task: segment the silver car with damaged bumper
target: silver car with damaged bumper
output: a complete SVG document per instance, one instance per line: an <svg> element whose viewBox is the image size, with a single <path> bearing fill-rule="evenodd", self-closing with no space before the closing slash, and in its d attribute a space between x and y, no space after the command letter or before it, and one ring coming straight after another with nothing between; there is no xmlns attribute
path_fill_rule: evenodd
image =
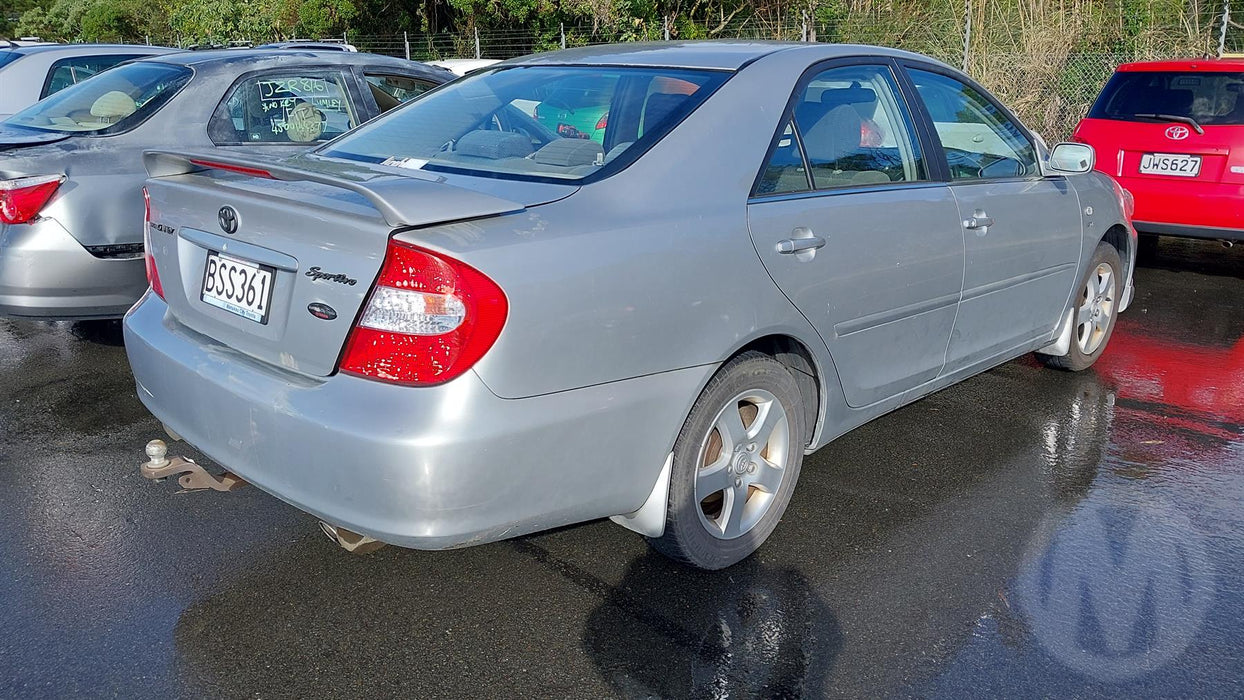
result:
<svg viewBox="0 0 1244 700"><path fill-rule="evenodd" d="M233 50L167 54L124 64L56 93L0 123L0 316L48 318L120 318L146 289L143 258L143 149L189 147L276 157L291 155L341 133L414 95L454 78L449 72L417 63L369 54L276 50Z"/></svg>
<svg viewBox="0 0 1244 700"><path fill-rule="evenodd" d="M280 167L233 157L203 168L194 152L148 152L152 289L125 319L126 344L141 399L168 428L231 471L341 530L408 547L441 548L475 544L607 516L649 538L655 548L695 567L722 568L748 556L775 529L794 488L804 456L855 426L1028 351L1061 369L1085 369L1104 351L1115 319L1130 299L1135 236L1127 221L1128 196L1092 170L1091 148L1062 143L1050 153L983 89L950 67L919 55L871 47L768 43L692 42L579 49L513 60L457 81ZM586 132L564 94L587 90L607 112Z"/></svg>

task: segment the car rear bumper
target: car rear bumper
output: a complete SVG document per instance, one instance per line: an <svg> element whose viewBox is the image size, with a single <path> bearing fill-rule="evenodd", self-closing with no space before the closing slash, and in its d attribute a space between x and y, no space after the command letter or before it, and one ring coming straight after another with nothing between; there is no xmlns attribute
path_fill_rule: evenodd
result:
<svg viewBox="0 0 1244 700"><path fill-rule="evenodd" d="M1140 233L1152 233L1203 238L1240 238L1244 227L1244 185L1184 181L1173 178L1151 178L1125 177L1119 179L1121 185L1130 191L1135 199L1134 225ZM1165 231L1156 230L1163 226Z"/></svg>
<svg viewBox="0 0 1244 700"><path fill-rule="evenodd" d="M32 223L17 225L0 225L0 316L69 319L120 318L141 295L147 285L143 258L115 259L98 258L91 254L54 219L42 218Z"/></svg>
<svg viewBox="0 0 1244 700"><path fill-rule="evenodd" d="M221 465L264 490L321 519L392 544L423 549L438 549L479 543L636 510L650 493L692 401L713 367L699 367L524 399L500 399L472 371L445 385L426 388L400 387L341 374L318 380L261 363L179 325L159 298L149 293L125 318L125 342L141 400L166 426Z"/></svg>

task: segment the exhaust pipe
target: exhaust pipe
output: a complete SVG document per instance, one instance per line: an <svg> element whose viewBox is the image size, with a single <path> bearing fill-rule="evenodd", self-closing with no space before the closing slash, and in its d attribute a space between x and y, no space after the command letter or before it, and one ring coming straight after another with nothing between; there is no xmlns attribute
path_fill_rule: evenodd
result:
<svg viewBox="0 0 1244 700"><path fill-rule="evenodd" d="M384 547L385 543L365 535L360 534L341 527L335 526L323 521L319 521L319 527L324 534L337 545L349 552L357 554L364 554L372 552Z"/></svg>
<svg viewBox="0 0 1244 700"><path fill-rule="evenodd" d="M1235 245L1235 241L1231 240L1223 239L1220 242L1224 248L1230 249Z"/></svg>

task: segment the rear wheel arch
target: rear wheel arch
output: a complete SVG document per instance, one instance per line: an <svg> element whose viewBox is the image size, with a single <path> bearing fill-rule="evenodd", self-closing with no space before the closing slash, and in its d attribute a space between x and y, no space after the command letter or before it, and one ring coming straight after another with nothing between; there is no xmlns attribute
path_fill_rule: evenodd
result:
<svg viewBox="0 0 1244 700"><path fill-rule="evenodd" d="M1107 230L1102 237L1101 242L1110 243L1118 252L1124 273L1131 268L1131 264L1135 259L1136 253L1130 241L1131 237L1126 226L1122 224L1116 224Z"/></svg>
<svg viewBox="0 0 1244 700"><path fill-rule="evenodd" d="M725 358L723 365L738 355L750 351L757 351L770 356L787 368L795 379L803 400L806 431L805 447L812 445L821 428L821 416L823 412L825 374L819 366L815 357L805 343L789 334L771 334L752 339Z"/></svg>

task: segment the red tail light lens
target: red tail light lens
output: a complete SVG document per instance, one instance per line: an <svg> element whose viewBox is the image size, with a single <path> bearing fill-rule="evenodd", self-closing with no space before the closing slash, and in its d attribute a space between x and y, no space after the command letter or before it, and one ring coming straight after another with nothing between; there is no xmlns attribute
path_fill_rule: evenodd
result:
<svg viewBox="0 0 1244 700"><path fill-rule="evenodd" d="M145 205L144 226L144 240L145 264L147 279L153 292L163 300L164 294L152 251L151 242L150 225L151 217L150 196L145 186L142 190Z"/></svg>
<svg viewBox="0 0 1244 700"><path fill-rule="evenodd" d="M595 126L595 130L602 130L607 128L608 123L608 119L609 113L605 112L599 119Z"/></svg>
<svg viewBox="0 0 1244 700"><path fill-rule="evenodd" d="M20 224L25 223L36 217L52 197L65 179L64 175L52 175L0 180L0 222L7 224Z"/></svg>
<svg viewBox="0 0 1244 700"><path fill-rule="evenodd" d="M340 366L341 371L388 382L410 385L434 385L450 381L469 370L492 346L500 335L508 313L508 302L502 290L487 276L462 262L403 243L390 241L382 270L361 317L350 335Z"/></svg>

